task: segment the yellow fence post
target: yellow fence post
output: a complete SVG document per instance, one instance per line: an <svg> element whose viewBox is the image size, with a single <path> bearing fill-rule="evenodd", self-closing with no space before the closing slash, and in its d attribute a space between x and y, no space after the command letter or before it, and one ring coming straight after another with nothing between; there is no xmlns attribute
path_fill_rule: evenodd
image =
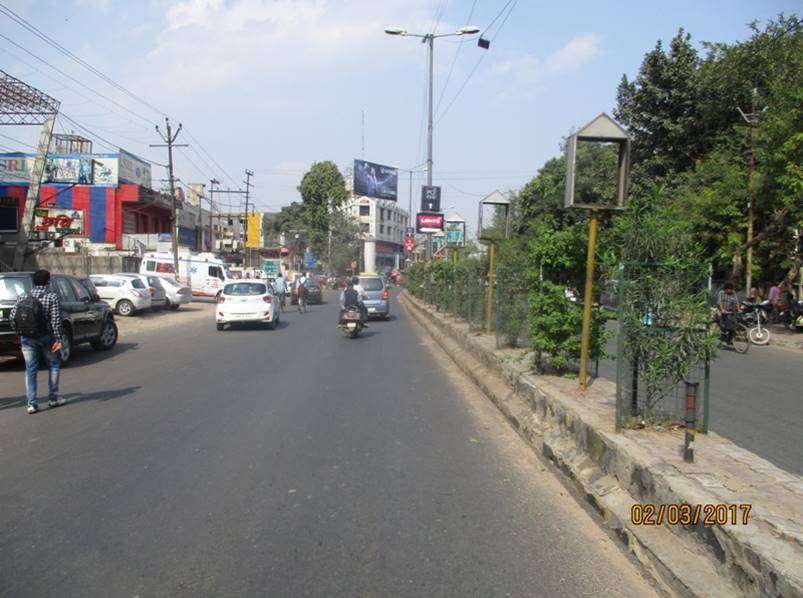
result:
<svg viewBox="0 0 803 598"><path fill-rule="evenodd" d="M491 241L489 245L489 261L488 284L487 295L486 318L486 334L490 335L493 331L493 292L495 264L495 242Z"/></svg>
<svg viewBox="0 0 803 598"><path fill-rule="evenodd" d="M591 327L593 279L594 277L597 224L598 218L596 209L592 209L589 230L587 262L587 266L584 297L584 303L583 326L582 332L580 365L579 384L581 390L585 391L587 387L589 351Z"/></svg>

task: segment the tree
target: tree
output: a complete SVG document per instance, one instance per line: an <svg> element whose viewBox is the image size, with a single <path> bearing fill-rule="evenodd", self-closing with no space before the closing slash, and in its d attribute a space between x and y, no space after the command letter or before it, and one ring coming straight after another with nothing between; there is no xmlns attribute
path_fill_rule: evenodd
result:
<svg viewBox="0 0 803 598"><path fill-rule="evenodd" d="M633 150L634 174L652 179L669 179L663 182L672 182L673 175L688 170L706 153L709 137L706 131L701 129L699 75L700 58L690 42L690 36L681 28L670 43L669 50L664 51L661 41L644 57L636 79L632 82L624 75L618 87L615 117L629 129L634 139Z"/></svg>
<svg viewBox="0 0 803 598"><path fill-rule="evenodd" d="M331 253L328 257L330 272L339 274L344 273L351 267L351 262L359 260L361 241L361 235L359 223L344 210L338 208L332 212L330 220L332 231Z"/></svg>
<svg viewBox="0 0 803 598"><path fill-rule="evenodd" d="M304 175L298 189L301 195L305 214L306 225L309 231L309 245L313 252L321 256L327 248L331 216L345 201L348 196L345 185L345 180L335 164L329 160L313 164L309 171Z"/></svg>

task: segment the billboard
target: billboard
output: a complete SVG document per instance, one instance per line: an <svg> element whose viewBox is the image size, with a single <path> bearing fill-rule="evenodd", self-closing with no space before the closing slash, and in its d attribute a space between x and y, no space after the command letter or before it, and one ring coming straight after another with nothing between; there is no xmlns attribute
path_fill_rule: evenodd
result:
<svg viewBox="0 0 803 598"><path fill-rule="evenodd" d="M51 154L46 158L42 180L42 183L94 184L100 186L116 186L118 182L118 161L116 154ZM0 182L8 182L28 184L34 167L35 155L16 153L0 156Z"/></svg>
<svg viewBox="0 0 803 598"><path fill-rule="evenodd" d="M440 212L441 192L441 188L437 186L429 186L423 185L421 189L421 212Z"/></svg>
<svg viewBox="0 0 803 598"><path fill-rule="evenodd" d="M420 233L434 233L442 231L444 227L444 215L440 213L417 213L417 231Z"/></svg>
<svg viewBox="0 0 803 598"><path fill-rule="evenodd" d="M48 235L59 236L63 236L73 234L82 235L84 231L84 210L78 210L61 209L49 208L38 208L34 210L34 231L47 233Z"/></svg>
<svg viewBox="0 0 803 598"><path fill-rule="evenodd" d="M152 182L151 177L151 167L149 163L126 151L120 149L119 156L119 180L122 182L136 184L146 188L151 189Z"/></svg>
<svg viewBox="0 0 803 598"><path fill-rule="evenodd" d="M262 228L263 218L261 213L248 213L246 248L251 249L257 249L262 247Z"/></svg>
<svg viewBox="0 0 803 598"><path fill-rule="evenodd" d="M397 201L398 181L398 169L392 167L355 159L354 164L354 194L392 201Z"/></svg>

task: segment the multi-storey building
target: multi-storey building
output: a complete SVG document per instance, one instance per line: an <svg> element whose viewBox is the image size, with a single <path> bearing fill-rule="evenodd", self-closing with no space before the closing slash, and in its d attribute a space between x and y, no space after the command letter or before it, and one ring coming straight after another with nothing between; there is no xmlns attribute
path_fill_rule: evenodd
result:
<svg viewBox="0 0 803 598"><path fill-rule="evenodd" d="M399 268L404 262L404 241L405 229L410 226L409 214L394 202L362 196L353 196L349 203L348 208L349 213L359 224L363 241L362 262L361 266L364 271L384 271L394 268Z"/></svg>

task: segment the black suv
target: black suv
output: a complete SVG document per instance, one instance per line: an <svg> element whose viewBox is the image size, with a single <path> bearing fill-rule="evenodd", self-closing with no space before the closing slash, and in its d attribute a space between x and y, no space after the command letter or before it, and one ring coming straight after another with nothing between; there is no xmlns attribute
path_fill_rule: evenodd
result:
<svg viewBox="0 0 803 598"><path fill-rule="evenodd" d="M69 361L73 345L89 341L94 350L103 351L112 349L117 342L118 330L110 307L101 301L94 289L83 283L76 277L60 274L52 274L50 286L61 299L64 339L62 351L62 363ZM0 274L0 356L8 355L21 356L20 339L11 328L10 313L21 293L30 291L32 287L32 273L12 272Z"/></svg>

